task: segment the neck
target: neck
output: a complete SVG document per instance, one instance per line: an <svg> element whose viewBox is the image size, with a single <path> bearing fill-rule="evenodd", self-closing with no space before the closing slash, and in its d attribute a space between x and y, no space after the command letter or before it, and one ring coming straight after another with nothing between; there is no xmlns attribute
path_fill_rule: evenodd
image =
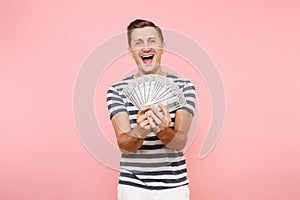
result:
<svg viewBox="0 0 300 200"><path fill-rule="evenodd" d="M142 73L138 72L138 73L132 76L135 78L137 78L144 75L151 74L155 74L165 76L167 76L167 73L162 71L161 73Z"/></svg>
<svg viewBox="0 0 300 200"><path fill-rule="evenodd" d="M163 71L159 68L157 71L149 73L144 73L144 72L139 70L134 76L134 78L137 78L143 75L151 74L155 74L165 76L167 75L167 73Z"/></svg>

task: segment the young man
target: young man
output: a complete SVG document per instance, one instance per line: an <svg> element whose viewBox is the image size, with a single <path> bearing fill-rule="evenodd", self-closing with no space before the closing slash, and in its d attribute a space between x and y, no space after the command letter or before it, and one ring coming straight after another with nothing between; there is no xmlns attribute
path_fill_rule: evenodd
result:
<svg viewBox="0 0 300 200"><path fill-rule="evenodd" d="M131 76L124 79L110 87L107 93L107 102L111 120L116 134L118 145L122 153L120 165L120 174L118 188L118 200L150 200L154 199L169 200L188 200L190 195L188 186L187 171L184 156L182 150L185 146L187 141L188 133L193 117L195 104L195 89L193 84L189 80L168 74L161 69L161 58L164 48L164 41L161 29L152 22L146 20L138 19L129 24L127 28L129 51L130 54L137 64L138 72ZM170 112L160 103L158 108L148 105L139 109L132 104L122 91L127 84L134 79L148 74L156 74L164 76L174 82L184 94L187 104L177 110Z"/></svg>

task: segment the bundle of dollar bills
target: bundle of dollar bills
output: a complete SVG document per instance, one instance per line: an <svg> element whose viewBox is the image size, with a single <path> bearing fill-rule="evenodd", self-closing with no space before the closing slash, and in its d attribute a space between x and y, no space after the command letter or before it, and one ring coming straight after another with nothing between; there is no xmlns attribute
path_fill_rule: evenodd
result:
<svg viewBox="0 0 300 200"><path fill-rule="evenodd" d="M186 104L186 101L183 93L173 81L165 76L154 74L150 74L148 75L144 75L140 77L132 79L123 90L124 93L134 106L140 108L147 105L151 105L155 106L159 103L163 104L168 110L170 112L175 110L181 107Z"/></svg>

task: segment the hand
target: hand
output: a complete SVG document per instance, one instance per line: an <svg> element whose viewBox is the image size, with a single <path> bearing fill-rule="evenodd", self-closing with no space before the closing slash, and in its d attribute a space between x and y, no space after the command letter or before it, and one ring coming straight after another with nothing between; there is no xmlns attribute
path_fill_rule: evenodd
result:
<svg viewBox="0 0 300 200"><path fill-rule="evenodd" d="M145 112L147 111L152 108L150 107L152 106L146 106L139 109L137 116L137 126L133 129L132 129L131 133L135 136L139 138L145 138L151 131L151 127L149 123L148 116L149 118L150 114L149 112Z"/></svg>
<svg viewBox="0 0 300 200"><path fill-rule="evenodd" d="M148 120L151 127L154 133L156 134L165 129L168 128L171 122L171 118L169 113L165 106L163 104L159 103L158 105L160 109L156 108L152 106L150 113L150 117L148 117Z"/></svg>

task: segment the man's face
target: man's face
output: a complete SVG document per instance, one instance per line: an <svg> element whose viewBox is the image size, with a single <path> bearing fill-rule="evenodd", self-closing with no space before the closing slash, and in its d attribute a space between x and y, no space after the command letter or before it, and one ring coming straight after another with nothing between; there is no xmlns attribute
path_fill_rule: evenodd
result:
<svg viewBox="0 0 300 200"><path fill-rule="evenodd" d="M131 34L131 44L129 48L130 53L135 60L135 61L138 66L139 70L139 74L141 75L153 73L155 74L160 73L161 70L160 65L161 60L161 56L163 52L163 43L161 40L157 31L154 27L146 27L142 28L135 28Z"/></svg>

